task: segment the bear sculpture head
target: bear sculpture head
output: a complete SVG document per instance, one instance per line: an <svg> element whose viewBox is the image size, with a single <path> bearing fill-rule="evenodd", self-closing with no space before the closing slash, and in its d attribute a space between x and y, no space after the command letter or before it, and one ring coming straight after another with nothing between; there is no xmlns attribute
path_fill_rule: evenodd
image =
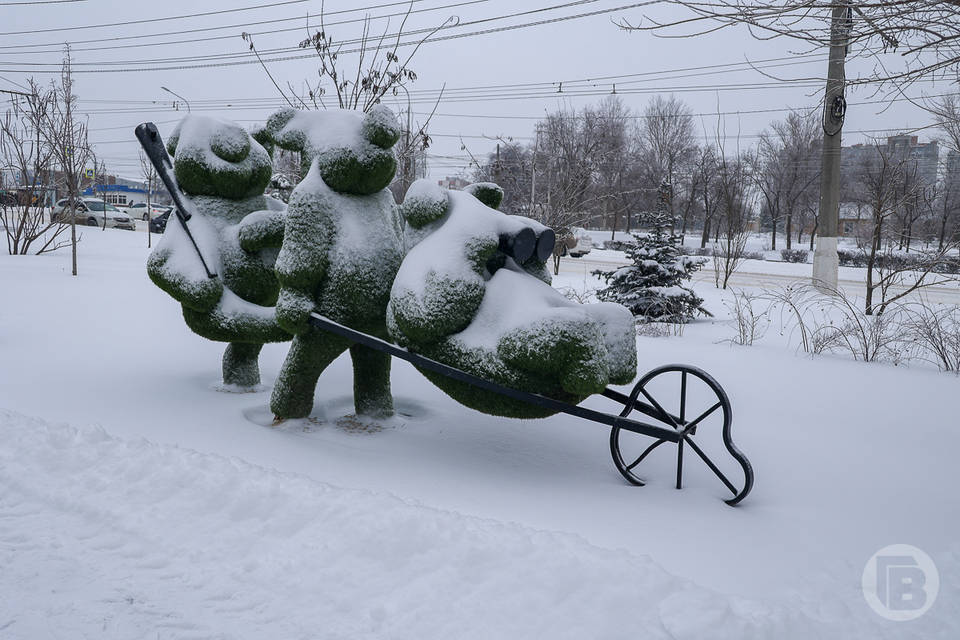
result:
<svg viewBox="0 0 960 640"><path fill-rule="evenodd" d="M334 191L355 195L370 195L387 187L395 175L397 164L392 148L399 138L400 129L392 112L386 106L376 105L366 114L351 110L301 111L288 108L274 113L256 137L262 142L275 145L283 149L300 152L303 171L305 175L314 163L325 183Z"/></svg>
<svg viewBox="0 0 960 640"><path fill-rule="evenodd" d="M272 163L269 153L244 128L233 122L205 116L188 115L177 126L167 140L167 150L173 158L176 178L181 188L190 195L204 195L236 200L262 195L272 175Z"/></svg>

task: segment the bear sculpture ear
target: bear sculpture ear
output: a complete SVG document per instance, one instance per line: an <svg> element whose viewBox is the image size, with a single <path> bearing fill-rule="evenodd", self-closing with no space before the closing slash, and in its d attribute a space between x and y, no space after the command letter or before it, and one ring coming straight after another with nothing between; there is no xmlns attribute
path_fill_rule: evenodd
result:
<svg viewBox="0 0 960 640"><path fill-rule="evenodd" d="M449 196L446 190L427 179L418 179L408 189L401 207L401 212L408 225L418 229L441 218L447 213L449 206Z"/></svg>
<svg viewBox="0 0 960 640"><path fill-rule="evenodd" d="M494 183L488 182L480 182L468 185L462 190L472 195L485 205L493 209L498 209L504 197L504 192L502 188Z"/></svg>
<svg viewBox="0 0 960 640"><path fill-rule="evenodd" d="M183 121L182 119L175 127L166 140L166 149L171 158L175 156L176 149L178 144Z"/></svg>
<svg viewBox="0 0 960 640"><path fill-rule="evenodd" d="M246 130L239 126L232 123L228 126L220 126L213 134L211 140L211 149L216 156L228 162L235 163L243 161L250 154L250 136Z"/></svg>
<svg viewBox="0 0 960 640"><path fill-rule="evenodd" d="M273 157L275 146L272 135L270 133L265 126L258 126L252 129L250 133L253 139L266 149L272 158Z"/></svg>
<svg viewBox="0 0 960 640"><path fill-rule="evenodd" d="M399 125L393 112L386 106L379 104L373 107L365 116L362 125L362 131L365 138L374 145L384 149L389 149L398 141L401 133Z"/></svg>
<svg viewBox="0 0 960 640"><path fill-rule="evenodd" d="M282 129L290 122L296 114L296 110L292 108L288 107L279 110L271 115L264 126L264 130L277 142L277 137Z"/></svg>

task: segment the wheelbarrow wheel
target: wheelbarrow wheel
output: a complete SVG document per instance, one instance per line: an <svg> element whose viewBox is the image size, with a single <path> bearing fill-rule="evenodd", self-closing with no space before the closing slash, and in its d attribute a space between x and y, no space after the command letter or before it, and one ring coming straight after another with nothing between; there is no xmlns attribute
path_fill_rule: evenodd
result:
<svg viewBox="0 0 960 640"><path fill-rule="evenodd" d="M716 380L704 371L693 366L673 364L656 368L646 374L636 383L620 415L627 418L635 409L653 419L657 425L678 431L676 481L676 488L682 488L684 450L687 445L695 452L734 495L727 503L733 506L745 498L753 485L753 473L749 462L731 440L732 410L728 396ZM655 450L669 440L658 439L651 443L645 437L614 425L611 431L610 442L611 453L615 466L627 481L642 487L645 483L637 471L638 466ZM719 427L725 448L743 469L744 479L742 487L735 486L694 441L698 428L702 429ZM697 405L696 414L691 417L690 395L694 386Z"/></svg>

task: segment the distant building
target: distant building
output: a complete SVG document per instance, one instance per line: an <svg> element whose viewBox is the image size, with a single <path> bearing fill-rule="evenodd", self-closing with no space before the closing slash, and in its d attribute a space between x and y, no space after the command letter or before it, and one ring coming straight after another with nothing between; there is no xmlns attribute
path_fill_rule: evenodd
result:
<svg viewBox="0 0 960 640"><path fill-rule="evenodd" d="M858 144L841 148L841 164L844 171L854 171L858 166L877 158L882 151L894 158L908 158L915 163L917 178L926 185L936 185L939 165L939 144L935 141L920 143L917 136L906 135L888 136L885 145L869 144Z"/></svg>
<svg viewBox="0 0 960 640"><path fill-rule="evenodd" d="M472 183L460 177L456 176L452 177L448 176L437 182L443 188L454 190L460 190Z"/></svg>
<svg viewBox="0 0 960 640"><path fill-rule="evenodd" d="M138 187L119 184L105 184L86 188L81 192L82 196L104 198L107 203L123 207L138 203L147 201L147 190L143 186ZM154 191L150 198L151 202L159 204L168 199L165 193Z"/></svg>

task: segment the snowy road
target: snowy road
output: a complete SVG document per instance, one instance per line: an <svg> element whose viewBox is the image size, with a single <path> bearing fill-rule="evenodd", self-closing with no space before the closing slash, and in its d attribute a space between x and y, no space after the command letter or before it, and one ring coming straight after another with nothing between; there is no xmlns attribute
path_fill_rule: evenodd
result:
<svg viewBox="0 0 960 640"><path fill-rule="evenodd" d="M736 288L748 287L753 288L779 288L798 281L809 282L812 266L808 264L779 263L755 260L750 260L743 263L732 276L728 286ZM566 257L561 259L561 274L574 277L588 275L594 270L609 270L629 263L619 253L605 251L603 257L572 258ZM839 287L848 295L856 297L864 296L866 270L846 267L842 267L840 271ZM922 294L932 302L955 305L960 303L960 280L949 284L925 287ZM694 275L694 282L714 287L714 271L712 263L708 261L701 270ZM904 287L893 286L890 291L897 292L903 291Z"/></svg>

